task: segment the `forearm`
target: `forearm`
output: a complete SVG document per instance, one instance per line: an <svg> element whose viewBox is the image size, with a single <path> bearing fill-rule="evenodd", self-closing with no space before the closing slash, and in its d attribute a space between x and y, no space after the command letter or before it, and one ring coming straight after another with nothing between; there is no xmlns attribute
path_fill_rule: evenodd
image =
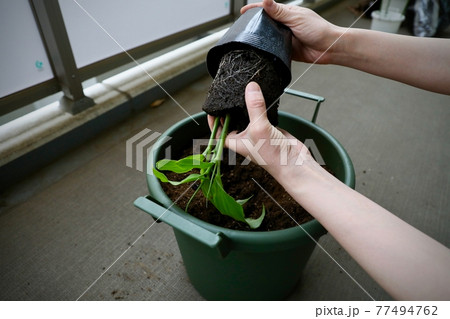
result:
<svg viewBox="0 0 450 319"><path fill-rule="evenodd" d="M350 29L338 28L343 35L331 50L330 63L350 67L376 75L398 81L427 90L450 95L450 40L446 39L413 37L361 29Z"/></svg>
<svg viewBox="0 0 450 319"><path fill-rule="evenodd" d="M397 299L415 300L432 299L450 299L450 250L406 223L375 203L343 184L323 170L322 171L313 165L307 164L306 167L297 167L300 177L291 170L289 176L285 175L283 185L299 203L317 219L354 259L393 297Z"/></svg>

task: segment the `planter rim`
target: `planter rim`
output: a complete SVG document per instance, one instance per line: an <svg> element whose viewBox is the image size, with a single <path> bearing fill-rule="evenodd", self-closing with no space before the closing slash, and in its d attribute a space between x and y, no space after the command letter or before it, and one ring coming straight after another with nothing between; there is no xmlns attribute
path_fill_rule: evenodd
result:
<svg viewBox="0 0 450 319"><path fill-rule="evenodd" d="M256 246L263 247L265 251L269 246L274 249L289 249L290 245L286 245L287 240L293 243L299 238L304 237L305 231L310 238L313 233L315 240L327 232L323 226L315 219L300 225L281 230L267 231L255 231L235 230L226 228L208 223L187 213L175 204L173 202L162 189L161 183L153 174L149 174L148 172L152 172L153 166L156 160L156 150L164 146L166 142L166 137L170 137L172 133L180 127L185 125L194 119L198 122L201 118L206 117L206 113L202 112L193 115L191 118L186 118L174 124L164 132L154 144L149 154L147 163L147 184L149 189L151 198L174 213L183 217L189 221L198 225L216 234L223 234L233 242L233 249L250 249L255 250L255 240L259 242ZM322 128L315 124L303 118L283 111L279 111L279 116L297 120L304 125L311 127L333 143L339 155L344 162L346 173L346 178L342 182L350 187L354 188L355 182L355 175L352 163L347 153L341 144L330 134Z"/></svg>
<svg viewBox="0 0 450 319"><path fill-rule="evenodd" d="M399 22L403 21L405 18L405 17L402 13L389 11L385 13L386 12L381 12L380 10L376 10L371 13L371 17L375 19L386 21Z"/></svg>

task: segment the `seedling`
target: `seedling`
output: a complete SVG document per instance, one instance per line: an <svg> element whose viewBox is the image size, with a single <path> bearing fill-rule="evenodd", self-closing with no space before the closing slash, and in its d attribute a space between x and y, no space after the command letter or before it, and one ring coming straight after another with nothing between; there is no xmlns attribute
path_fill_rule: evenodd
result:
<svg viewBox="0 0 450 319"><path fill-rule="evenodd" d="M220 137L217 142L215 138L220 124L220 118L216 117L209 141L205 150L200 154L194 154L178 160L163 159L157 162L153 171L155 176L160 180L175 185L199 181L200 185L195 191L186 206L186 213L190 203L200 189L206 198L223 214L231 217L238 221L244 222L248 224L250 228L255 229L261 225L265 215L265 208L263 207L260 217L256 219L245 217L243 206L250 198L236 200L232 197L224 190L221 177L220 168L225 141L228 131L230 119L230 115L226 114ZM179 174L190 172L192 173L180 181L170 181L162 171L170 171ZM200 171L198 173L192 170Z"/></svg>

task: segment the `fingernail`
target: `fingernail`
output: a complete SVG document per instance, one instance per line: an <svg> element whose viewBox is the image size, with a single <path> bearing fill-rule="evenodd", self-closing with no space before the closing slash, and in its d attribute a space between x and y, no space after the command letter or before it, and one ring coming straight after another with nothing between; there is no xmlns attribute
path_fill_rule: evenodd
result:
<svg viewBox="0 0 450 319"><path fill-rule="evenodd" d="M249 92L260 92L260 88L258 84L255 82L251 82L247 85L246 90Z"/></svg>

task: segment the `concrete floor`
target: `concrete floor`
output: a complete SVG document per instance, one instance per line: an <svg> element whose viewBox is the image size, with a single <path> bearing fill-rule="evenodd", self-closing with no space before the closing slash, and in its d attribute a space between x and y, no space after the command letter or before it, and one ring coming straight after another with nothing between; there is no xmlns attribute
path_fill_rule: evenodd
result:
<svg viewBox="0 0 450 319"><path fill-rule="evenodd" d="M163 224L152 225L152 218L132 206L136 197L147 194L145 174L125 165L125 141L145 128L161 132L187 115L171 100L167 99L161 106L148 109L89 141L1 195L2 207L0 218L0 300L203 300L189 282L171 228ZM314 65L296 83L292 88L326 97L318 118L318 124L335 136L347 150L355 165L357 190L446 246L450 246L450 190L450 97L425 91L343 67ZM316 249L306 267L300 283L289 300L370 300L369 296L321 250ZM324 249L376 300L390 300L389 296L361 269L329 234L319 240ZM199 112L211 79L206 76L173 96L191 114ZM285 95L280 109L308 118L312 116L313 104ZM342 3L323 14L328 20L347 27L355 18ZM293 63L293 79L301 75L308 65ZM369 27L371 21L362 19L354 27Z"/></svg>

